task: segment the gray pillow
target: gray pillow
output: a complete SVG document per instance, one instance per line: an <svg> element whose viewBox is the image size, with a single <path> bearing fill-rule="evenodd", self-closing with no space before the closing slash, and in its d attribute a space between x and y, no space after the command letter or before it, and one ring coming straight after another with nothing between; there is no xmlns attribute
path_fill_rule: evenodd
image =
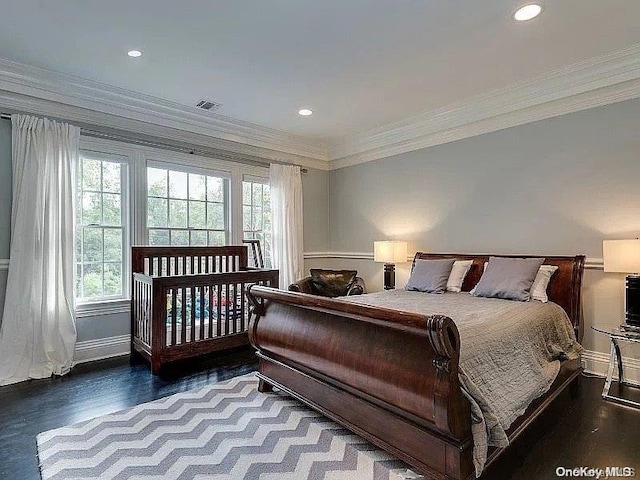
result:
<svg viewBox="0 0 640 480"><path fill-rule="evenodd" d="M530 292L533 282L538 271L545 258L516 258L490 257L486 268L476 287L474 295L480 297L491 297L524 301L530 301Z"/></svg>
<svg viewBox="0 0 640 480"><path fill-rule="evenodd" d="M408 281L404 290L411 290L429 293L441 293L445 292L448 279L454 263L456 259L434 260L427 260L417 259Z"/></svg>

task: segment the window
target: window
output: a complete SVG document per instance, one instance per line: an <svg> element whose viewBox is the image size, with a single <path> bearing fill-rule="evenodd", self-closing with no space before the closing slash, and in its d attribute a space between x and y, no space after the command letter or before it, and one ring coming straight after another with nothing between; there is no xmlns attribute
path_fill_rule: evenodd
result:
<svg viewBox="0 0 640 480"><path fill-rule="evenodd" d="M216 176L207 172L198 172L169 169L154 165L147 168L147 222L149 245L172 245L187 246L226 245L229 239L228 203L229 189L229 180L221 176Z"/></svg>
<svg viewBox="0 0 640 480"><path fill-rule="evenodd" d="M272 264L271 249L271 234L272 230L271 215L270 190L268 180L257 177L245 176L243 180L243 239L256 239L260 240L265 262L265 267L270 268Z"/></svg>
<svg viewBox="0 0 640 480"><path fill-rule="evenodd" d="M128 216L126 215L127 165L115 157L83 152L80 157L77 175L76 239L76 300L80 303L101 300L125 298L127 294L125 269L128 246Z"/></svg>

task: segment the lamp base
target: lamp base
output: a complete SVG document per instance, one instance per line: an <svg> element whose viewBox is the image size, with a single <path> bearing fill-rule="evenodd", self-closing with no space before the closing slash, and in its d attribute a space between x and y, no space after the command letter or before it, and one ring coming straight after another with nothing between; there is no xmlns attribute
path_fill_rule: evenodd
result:
<svg viewBox="0 0 640 480"><path fill-rule="evenodd" d="M626 313L625 324L633 326L640 327L640 275L628 275L626 278Z"/></svg>
<svg viewBox="0 0 640 480"><path fill-rule="evenodd" d="M386 290L395 289L395 264L391 263L384 263L384 289Z"/></svg>

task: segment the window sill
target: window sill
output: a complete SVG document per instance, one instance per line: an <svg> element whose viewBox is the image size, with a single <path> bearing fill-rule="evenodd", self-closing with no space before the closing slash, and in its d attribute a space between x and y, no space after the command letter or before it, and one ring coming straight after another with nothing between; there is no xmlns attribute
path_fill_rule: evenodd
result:
<svg viewBox="0 0 640 480"><path fill-rule="evenodd" d="M82 318L100 316L104 315L130 313L130 307L131 305L130 300L124 299L117 300L113 300L98 302L80 304L76 306L76 318Z"/></svg>

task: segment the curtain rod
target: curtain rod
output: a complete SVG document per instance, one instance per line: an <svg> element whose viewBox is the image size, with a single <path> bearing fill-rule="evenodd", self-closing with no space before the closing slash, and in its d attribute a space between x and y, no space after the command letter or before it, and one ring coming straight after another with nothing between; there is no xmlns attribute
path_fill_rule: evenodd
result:
<svg viewBox="0 0 640 480"><path fill-rule="evenodd" d="M236 162L261 166L268 166L272 163L290 165L291 163L275 161L270 161L254 158L249 158L214 149L181 146L169 143L145 140L128 136L97 131L81 127L81 133L86 136L96 138L108 139L137 145L157 148L196 155L219 158ZM7 120L11 120L11 114L1 113L0 119ZM301 169L301 173L308 173L308 169L298 165Z"/></svg>

